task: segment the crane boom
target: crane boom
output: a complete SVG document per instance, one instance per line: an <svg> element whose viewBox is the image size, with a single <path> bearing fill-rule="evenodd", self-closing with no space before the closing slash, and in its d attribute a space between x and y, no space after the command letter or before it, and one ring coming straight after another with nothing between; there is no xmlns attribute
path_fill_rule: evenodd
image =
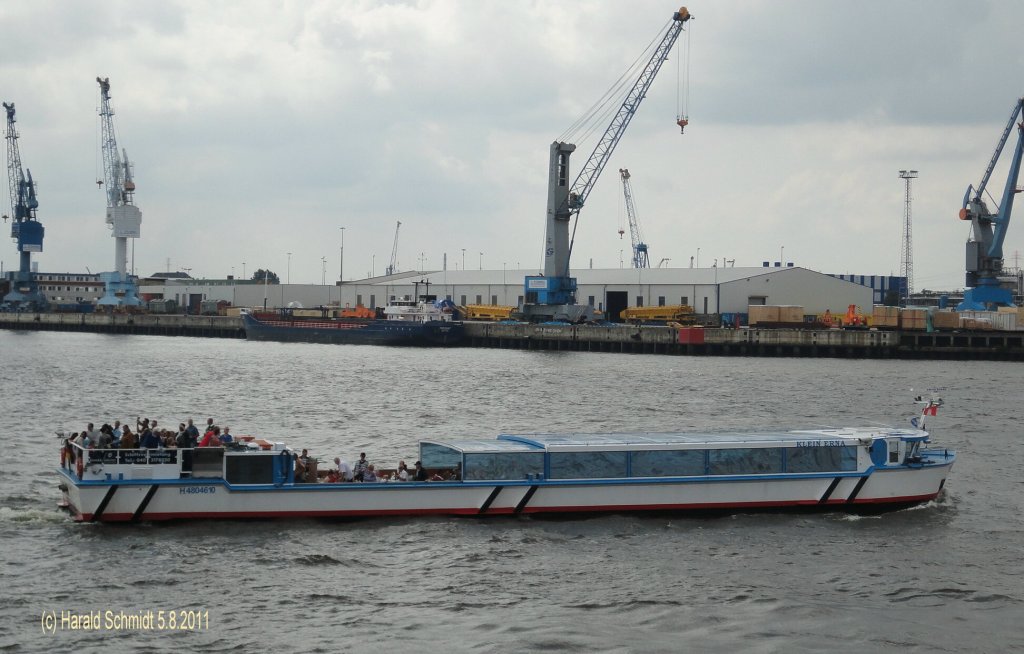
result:
<svg viewBox="0 0 1024 654"><path fill-rule="evenodd" d="M970 185L967 189L959 215L961 220L969 220L972 225L971 236L966 245L966 287L963 301L958 306L958 310L990 310L998 306L1013 306L1013 296L1011 291L1002 287L1000 277L1003 270L1003 245L1011 217L1015 194L1020 192L1017 185L1024 148L1024 97L1017 99L1006 126L977 189ZM1016 123L1018 134L1017 143L1012 154L1003 193L995 212L990 211L983 197L991 175L1002 153L1010 133Z"/></svg>
<svg viewBox="0 0 1024 654"><path fill-rule="evenodd" d="M572 241L569 236L568 224L573 215L578 215L592 189L666 59L668 54L691 15L684 6L672 15L670 25L574 182L569 186L569 158L576 148L574 144L557 141L550 145L547 217L544 258L544 275L526 277L524 287L524 303L522 313L532 318L568 320L575 323L587 316L588 308L575 306L576 280L569 275Z"/></svg>
<svg viewBox="0 0 1024 654"><path fill-rule="evenodd" d="M588 160L583 166L570 191L568 201L570 212L578 212L581 208L641 103L682 30L684 23L692 17L684 6L674 14L668 30L605 131Z"/></svg>
<svg viewBox="0 0 1024 654"><path fill-rule="evenodd" d="M396 225L393 246L390 262L385 273L388 275L392 275L398 271L397 264L399 230L400 230L401 222L397 220Z"/></svg>
<svg viewBox="0 0 1024 654"><path fill-rule="evenodd" d="M622 180L625 200L626 211L630 229L632 252L632 268L650 268L649 254L647 244L643 242L636 213L631 185L631 176L628 169L619 169L620 175Z"/></svg>

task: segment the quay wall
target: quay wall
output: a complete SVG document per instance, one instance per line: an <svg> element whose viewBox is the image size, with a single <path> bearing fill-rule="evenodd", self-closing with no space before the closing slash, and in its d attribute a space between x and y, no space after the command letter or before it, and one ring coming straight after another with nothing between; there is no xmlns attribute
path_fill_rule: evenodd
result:
<svg viewBox="0 0 1024 654"><path fill-rule="evenodd" d="M240 317L141 314L69 313L0 313L0 328L14 330L68 331L125 334L208 337L245 338L244 328Z"/></svg>
<svg viewBox="0 0 1024 654"><path fill-rule="evenodd" d="M488 322L466 322L466 347L718 356L804 357L993 360L1024 361L1024 332L968 331L934 332L866 330L673 328L664 326L507 324ZM0 329L66 331L152 335L234 338L246 338L242 320L236 316L155 315L148 314L0 313Z"/></svg>

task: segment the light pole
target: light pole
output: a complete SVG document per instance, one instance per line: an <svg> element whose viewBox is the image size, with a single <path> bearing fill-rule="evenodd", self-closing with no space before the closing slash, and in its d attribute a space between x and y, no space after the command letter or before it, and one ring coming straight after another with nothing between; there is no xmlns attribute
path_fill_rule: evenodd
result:
<svg viewBox="0 0 1024 654"><path fill-rule="evenodd" d="M375 254L371 254L371 277L375 276Z"/></svg>
<svg viewBox="0 0 1024 654"><path fill-rule="evenodd" d="M502 297L503 304L507 304L507 298L506 275L506 263L508 262L503 262L503 274Z"/></svg>
<svg viewBox="0 0 1024 654"><path fill-rule="evenodd" d="M321 258L322 264L322 285L325 287L327 298L325 306L330 304L330 288L326 284L326 256Z"/></svg>
<svg viewBox="0 0 1024 654"><path fill-rule="evenodd" d="M462 247L462 269L464 270L466 269L465 264L465 257L466 249Z"/></svg>
<svg viewBox="0 0 1024 654"><path fill-rule="evenodd" d="M784 254L784 246L780 246L780 265L781 267L785 267Z"/></svg>
<svg viewBox="0 0 1024 654"><path fill-rule="evenodd" d="M343 283L343 261L344 243L344 239L345 227L340 227L341 233L340 259L339 274L339 281Z"/></svg>
<svg viewBox="0 0 1024 654"><path fill-rule="evenodd" d="M287 254L288 259L287 264L287 274L286 279L288 284L290 284L290 261L292 254L293 253L289 252Z"/></svg>
<svg viewBox="0 0 1024 654"><path fill-rule="evenodd" d="M483 253L481 252L479 252L479 270L482 270L482 257Z"/></svg>
<svg viewBox="0 0 1024 654"><path fill-rule="evenodd" d="M242 262L243 274L242 276L243 280L245 279L246 275L246 262Z"/></svg>
<svg viewBox="0 0 1024 654"><path fill-rule="evenodd" d="M697 248L696 261L696 268L700 269L699 268L699 261L700 247Z"/></svg>

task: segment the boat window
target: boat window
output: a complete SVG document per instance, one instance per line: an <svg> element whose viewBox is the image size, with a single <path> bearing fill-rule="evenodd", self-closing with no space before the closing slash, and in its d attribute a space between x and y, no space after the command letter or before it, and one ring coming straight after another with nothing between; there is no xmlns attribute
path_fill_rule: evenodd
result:
<svg viewBox="0 0 1024 654"><path fill-rule="evenodd" d="M889 440L889 463L900 463L899 452L899 440Z"/></svg>
<svg viewBox="0 0 1024 654"><path fill-rule="evenodd" d="M462 454L458 451L452 448L441 445L430 443L421 443L420 448L420 459L424 468L432 469L437 468L452 468L462 463Z"/></svg>
<svg viewBox="0 0 1024 654"><path fill-rule="evenodd" d="M843 446L839 447L799 447L787 449L786 471L790 473L800 473L838 471L855 471L857 467L857 451L855 446Z"/></svg>
<svg viewBox="0 0 1024 654"><path fill-rule="evenodd" d="M514 480L525 479L529 475L541 475L544 469L543 452L518 452L514 453L492 453L466 454L464 480Z"/></svg>
<svg viewBox="0 0 1024 654"><path fill-rule="evenodd" d="M193 450L192 478L220 478L222 475L223 461L225 450L222 448L209 447L205 448L198 448Z"/></svg>
<svg viewBox="0 0 1024 654"><path fill-rule="evenodd" d="M631 474L635 477L682 476L705 475L705 450L646 450L632 452Z"/></svg>
<svg viewBox="0 0 1024 654"><path fill-rule="evenodd" d="M782 472L782 456L783 448L737 448L733 449L710 450L709 455L709 472L713 475L765 474Z"/></svg>
<svg viewBox="0 0 1024 654"><path fill-rule="evenodd" d="M226 479L229 483L238 484L270 484L274 482L274 463L278 456L255 454L235 454L226 457Z"/></svg>
<svg viewBox="0 0 1024 654"><path fill-rule="evenodd" d="M624 450L610 452L554 452L550 454L550 479L614 478L625 477L627 468L626 463L627 454Z"/></svg>

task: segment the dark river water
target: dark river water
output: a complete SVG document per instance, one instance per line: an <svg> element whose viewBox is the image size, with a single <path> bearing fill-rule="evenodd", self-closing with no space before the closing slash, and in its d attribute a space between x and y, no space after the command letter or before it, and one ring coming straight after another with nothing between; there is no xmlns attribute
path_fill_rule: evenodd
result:
<svg viewBox="0 0 1024 654"><path fill-rule="evenodd" d="M726 358L256 343L228 340L0 331L0 422L7 449L0 459L0 652L56 651L239 652L437 651L797 652L839 651L1024 652L1024 429L1024 366L1012 363ZM57 509L58 429L80 430L86 423L152 417L169 427L189 417L309 449L323 461L367 451L369 460L392 468L398 459L415 460L417 442L424 437L491 437L501 432L540 430L672 430L693 427L907 424L913 393L941 386L946 405L930 423L934 441L960 453L941 497L928 505L868 518L836 514L742 514L714 518L614 515L585 519L431 518L342 521L203 522L125 526L76 524ZM44 616L51 612L143 612L202 610L208 621L194 631L84 630L43 633Z"/></svg>

